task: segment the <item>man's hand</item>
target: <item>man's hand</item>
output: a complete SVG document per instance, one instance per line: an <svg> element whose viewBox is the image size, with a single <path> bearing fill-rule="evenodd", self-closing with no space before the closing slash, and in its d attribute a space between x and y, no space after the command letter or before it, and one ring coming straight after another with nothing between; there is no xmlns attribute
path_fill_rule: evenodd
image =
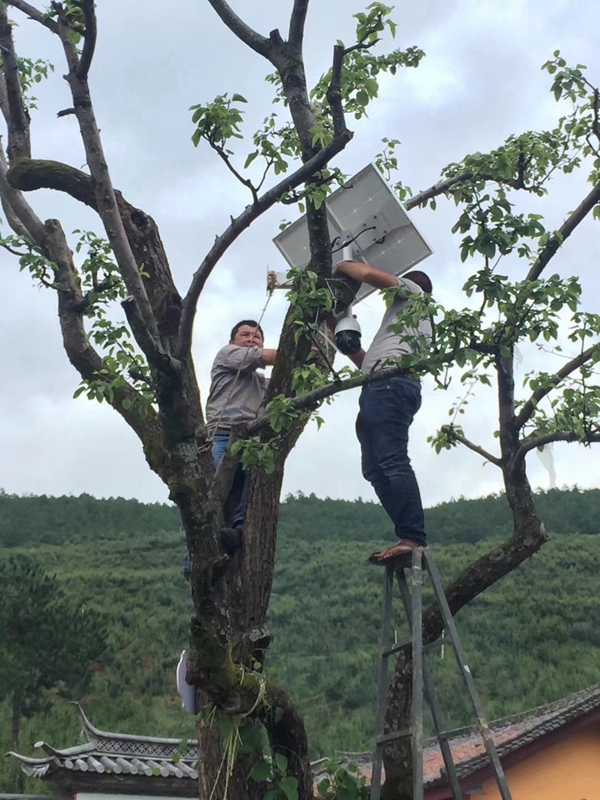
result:
<svg viewBox="0 0 600 800"><path fill-rule="evenodd" d="M274 365L277 354L277 350L273 349L263 348L261 357L260 361L263 367L270 366Z"/></svg>

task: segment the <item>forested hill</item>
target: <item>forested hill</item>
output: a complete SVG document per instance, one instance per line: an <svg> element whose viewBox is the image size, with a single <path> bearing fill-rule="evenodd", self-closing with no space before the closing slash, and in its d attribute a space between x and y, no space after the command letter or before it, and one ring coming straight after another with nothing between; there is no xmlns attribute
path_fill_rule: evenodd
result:
<svg viewBox="0 0 600 800"><path fill-rule="evenodd" d="M159 503L149 504L121 498L97 499L89 495L55 497L10 495L0 488L0 546L17 547L33 544L73 544L97 540L123 539L131 541L166 531L177 531L179 527L178 513L173 506ZM280 533L282 537L291 536L307 541L350 539L358 541L378 541L390 531L390 524L380 506L370 502L330 500L301 495L287 497L281 508ZM493 495L476 500L460 500L441 504L426 511L426 523L432 542L447 544L463 542L476 542L484 538L506 535L511 529L510 511L503 495ZM600 532L600 490L586 490L571 489L542 492L537 495L537 506L549 532L593 534Z"/></svg>
<svg viewBox="0 0 600 800"><path fill-rule="evenodd" d="M193 734L193 719L181 711L174 680L175 665L186 642L190 616L189 587L181 577L180 566L184 545L175 510L167 505L147 505L124 499L16 497L0 492L0 558L15 553L27 553L58 578L67 593L107 615L110 647L95 668L91 691L80 699L91 720L102 729L141 734L186 737ZM382 581L382 571L367 564L367 556L374 547L392 540L391 526L378 505L295 496L282 503L276 573L268 623L275 635L267 660L269 675L287 685L305 717L315 757L338 750L361 750L370 747L373 727ZM552 540L535 556L456 616L462 640L488 716L492 719L539 705L600 681L600 598L597 591L600 557L600 490L543 492L536 499ZM450 502L429 510L427 524L435 545L436 559L447 581L511 530L505 498L489 497L479 500ZM33 742L42 740L61 748L78 743L80 726L75 709L57 693L49 693L47 709L23 723L19 751L34 754ZM451 728L470 721L452 657L431 656ZM4 761L0 770L0 792L44 791L41 781L24 781L12 762ZM0 705L0 752L9 751L10 709L7 701ZM403 636L401 613L397 613L397 635Z"/></svg>

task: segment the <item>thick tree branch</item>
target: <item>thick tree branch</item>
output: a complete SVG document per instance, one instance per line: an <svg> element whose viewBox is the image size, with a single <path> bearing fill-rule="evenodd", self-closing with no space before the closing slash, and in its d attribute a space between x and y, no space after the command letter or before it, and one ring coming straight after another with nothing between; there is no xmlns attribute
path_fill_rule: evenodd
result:
<svg viewBox="0 0 600 800"><path fill-rule="evenodd" d="M294 4L290 20L288 40L290 48L299 55L302 51L305 23L310 0L294 0Z"/></svg>
<svg viewBox="0 0 600 800"><path fill-rule="evenodd" d="M177 337L181 307L181 299L174 284L168 265L168 260L156 225L153 219L126 201L117 190L116 199L127 237L137 264L143 264L148 276L146 290L162 336L174 343ZM11 186L22 191L32 191L44 188L64 192L98 212L98 205L92 177L85 172L57 161L21 159L9 169L7 177Z"/></svg>
<svg viewBox="0 0 600 800"><path fill-rule="evenodd" d="M24 0L5 0L6 3L21 11L31 19L37 22L47 28L54 33L58 33L58 25L55 20L47 18L43 12Z"/></svg>
<svg viewBox="0 0 600 800"><path fill-rule="evenodd" d="M352 132L346 131L337 137L297 170L261 196L258 201L246 208L244 212L234 219L222 235L217 238L213 246L194 275L190 287L184 300L177 351L177 358L183 358L188 354L191 346L193 324L199 297L206 282L215 266L226 251L249 226L255 220L278 201L281 195L293 189L310 178L310 176L323 167L336 155L343 150L352 137Z"/></svg>
<svg viewBox="0 0 600 800"><path fill-rule="evenodd" d="M600 442L600 432L591 432L587 433L583 436L574 432L568 431L556 431L551 433L545 434L525 440L517 452L515 458L515 464L519 463L523 460L527 453L534 449L539 448L551 443L556 442L580 443L587 444L596 443Z"/></svg>
<svg viewBox="0 0 600 800"><path fill-rule="evenodd" d="M56 190L68 194L76 200L98 211L98 205L94 189L94 182L90 175L65 163L49 160L27 159L23 158L11 165L7 176L12 186L21 191L33 191L44 188Z"/></svg>
<svg viewBox="0 0 600 800"><path fill-rule="evenodd" d="M346 125L342 99L341 85L344 62L347 50L339 45L334 45L334 52L331 79L326 95L330 106L334 128L336 133L345 129Z"/></svg>
<svg viewBox="0 0 600 800"><path fill-rule="evenodd" d="M525 403L515 418L516 429L520 430L531 417L539 402L551 392L567 377L600 352L600 344L595 344L567 363L558 371L548 379L544 386L534 391L531 396Z"/></svg>
<svg viewBox="0 0 600 800"><path fill-rule="evenodd" d="M600 201L600 183L598 183L590 192L582 202L571 214L558 231L558 235L552 236L548 243L541 252L535 262L530 269L526 279L530 281L537 280L544 269L555 255L564 242L574 231L577 227Z"/></svg>
<svg viewBox="0 0 600 800"><path fill-rule="evenodd" d="M81 5L85 22L84 43L78 70L78 78L86 81L95 51L97 36L97 24L94 0L82 0Z"/></svg>
<svg viewBox="0 0 600 800"><path fill-rule="evenodd" d="M3 149L0 144L0 194L9 225L17 235L26 236L38 245L42 241L45 226L26 201L20 191L13 188L7 178L7 166Z"/></svg>
<svg viewBox="0 0 600 800"><path fill-rule="evenodd" d="M6 98L8 110L7 122L8 132L8 145L7 150L9 162L21 157L31 157L30 133L29 129L30 125L29 115L24 103L19 74L18 62L15 50L11 24L8 20L7 11L5 4L0 2L0 46L6 91Z"/></svg>
<svg viewBox="0 0 600 800"><path fill-rule="evenodd" d="M500 468L503 465L501 459L491 454L480 446L473 443L457 432L451 425L442 426L442 430L450 439L460 443L469 449Z"/></svg>
<svg viewBox="0 0 600 800"><path fill-rule="evenodd" d="M71 30L68 20L61 15L58 24L58 34L62 43L69 70L66 80L69 84L93 183L99 213L101 217L111 246L127 288L137 306L137 314L147 328L144 344L140 343L150 364L159 370L168 371L177 367L163 348L157 322L152 309L145 286L126 234L103 150L102 143L93 108L87 80L80 77L79 71L81 63L77 51L70 38Z"/></svg>
<svg viewBox="0 0 600 800"><path fill-rule="evenodd" d="M60 324L65 349L71 363L84 380L97 379L105 365L104 360L93 347L85 330L83 314L86 306L82 293L79 278L62 228L58 220L47 220L44 226L44 233L40 244L43 254L56 266L55 283L61 290L57 292ZM106 398L110 405L119 413L140 439L150 467L165 480L167 472L168 457L164 449L159 417L154 410L128 382L114 388L113 399ZM142 405L146 407L147 414L145 418L139 413ZM110 381L116 376L107 375L105 380Z"/></svg>
<svg viewBox="0 0 600 800"><path fill-rule="evenodd" d="M257 53L267 58L271 48L271 44L269 39L259 34L243 22L241 18L237 16L225 0L207 0L224 23L240 40Z"/></svg>

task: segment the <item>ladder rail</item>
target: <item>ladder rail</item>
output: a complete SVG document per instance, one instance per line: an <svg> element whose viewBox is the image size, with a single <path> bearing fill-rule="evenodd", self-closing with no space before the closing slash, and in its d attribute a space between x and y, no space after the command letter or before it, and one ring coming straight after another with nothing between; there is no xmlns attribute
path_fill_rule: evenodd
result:
<svg viewBox="0 0 600 800"><path fill-rule="evenodd" d="M445 730L442 708L436 696L433 679L424 653L439 642L423 645L423 626L422 590L424 571L428 574L445 626L444 640L451 645L477 721L477 727L485 746L487 757L500 793L501 800L512 800L502 765L486 719L473 677L467 663L456 625L447 600L439 571L429 550L412 550L410 566L407 559L386 564L383 609L383 621L380 642L380 661L377 700L376 731L370 800L380 800L384 745L405 736L411 736L413 755L413 800L423 800L423 700L424 696L431 711L435 729L454 800L464 800L449 741L452 732ZM412 653L412 684L411 727L405 730L383 733L385 725L385 706L388 687L389 657L410 644ZM392 589L395 574L411 634L409 641L391 646ZM409 589L404 570L410 568L412 575L412 593Z"/></svg>
<svg viewBox="0 0 600 800"><path fill-rule="evenodd" d="M464 651L459 637L457 628L446 597L441 577L436 565L429 552L425 551L424 555L426 568L432 584L435 597L451 640L456 660L467 690L473 710L477 718L478 726L502 800L512 800L502 765L486 719L471 671L467 663Z"/></svg>
<svg viewBox="0 0 600 800"><path fill-rule="evenodd" d="M384 742L380 741L384 733L385 715L385 706L388 684L388 666L389 658L385 655L385 651L388 646L391 636L392 594L394 571L391 567L386 567L383 608L382 615L382 626L380 640L380 660L377 695L376 734L376 741L374 749L371 785L371 800L379 800L381 791L381 779Z"/></svg>
<svg viewBox="0 0 600 800"><path fill-rule="evenodd" d="M422 618L422 552L420 548L415 548L412 553L412 574L413 578L412 589L412 694L411 716L413 769L413 800L423 800L423 655Z"/></svg>
<svg viewBox="0 0 600 800"><path fill-rule="evenodd" d="M463 800L463 796L449 743L445 733L445 722L443 712L435 691L433 679L426 658L423 658L423 682L425 697L431 712L434 727L453 794L455 800ZM396 577L409 626L412 636L412 599L403 568L396 572Z"/></svg>

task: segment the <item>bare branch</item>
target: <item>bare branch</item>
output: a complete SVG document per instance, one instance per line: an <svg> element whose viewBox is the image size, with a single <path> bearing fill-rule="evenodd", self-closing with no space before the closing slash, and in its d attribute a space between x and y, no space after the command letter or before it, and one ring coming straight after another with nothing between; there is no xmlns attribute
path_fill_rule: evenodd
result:
<svg viewBox="0 0 600 800"><path fill-rule="evenodd" d="M519 178L501 178L485 173L481 173L465 172L442 181L419 193L404 202L404 204L407 210L423 205L431 199L446 193L457 185L469 181L482 181L496 183L503 185L507 185L516 190L522 190L532 192L537 191L539 187L535 185L527 186L524 182L524 177L523 170L520 169Z"/></svg>
<svg viewBox="0 0 600 800"><path fill-rule="evenodd" d="M545 386L535 390L523 406L515 419L515 424L516 430L520 430L523 426L531 417L535 409L541 400L557 387L563 380L600 352L600 344L595 344L567 363L548 380Z"/></svg>
<svg viewBox="0 0 600 800"><path fill-rule="evenodd" d="M259 34L243 22L241 18L237 16L225 0L207 0L227 27L243 42L249 47L259 54L267 58L271 48L269 39Z"/></svg>
<svg viewBox="0 0 600 800"><path fill-rule="evenodd" d="M34 21L35 21L47 28L54 33L58 33L58 25L54 20L46 18L43 12L24 0L4 0L7 4L12 6L21 11Z"/></svg>
<svg viewBox="0 0 600 800"><path fill-rule="evenodd" d="M294 0L294 4L290 20L288 40L290 47L298 54L302 52L305 23L310 0Z"/></svg>
<svg viewBox="0 0 600 800"><path fill-rule="evenodd" d="M399 366L395 365L369 373L343 380L337 380L291 399L291 408L297 411L311 409L323 400L336 394L372 383L387 379L406 375L406 370ZM253 435L269 425L268 415L263 412L247 427L246 435Z"/></svg>
<svg viewBox="0 0 600 800"><path fill-rule="evenodd" d="M212 149L218 154L229 170L240 183L250 189L255 203L258 201L258 191L250 179L245 178L236 170L224 149L215 143L209 142Z"/></svg>
<svg viewBox="0 0 600 800"><path fill-rule="evenodd" d="M261 196L253 205L249 206L237 217L231 223L222 235L217 238L213 246L194 275L190 287L184 300L177 351L177 358L184 358L190 350L194 318L199 297L206 282L220 258L250 224L278 201L281 196L307 180L316 172L324 166L336 155L343 150L352 137L352 132L344 131L297 170Z"/></svg>
<svg viewBox="0 0 600 800"><path fill-rule="evenodd" d="M550 240L541 252L535 262L530 269L526 279L532 281L538 279L541 273L557 252L564 242L574 231L590 212L600 201L600 183L598 183L590 192L582 202L571 214L558 231L558 235L552 236Z"/></svg>
<svg viewBox="0 0 600 800"><path fill-rule="evenodd" d="M78 77L82 80L86 80L90 69L94 54L97 37L97 24L94 0L82 0L81 5L85 22L84 43L78 70Z"/></svg>
<svg viewBox="0 0 600 800"><path fill-rule="evenodd" d="M527 453L534 449L539 448L551 443L562 441L562 442L588 444L600 442L600 432L589 432L582 436L574 432L568 431L558 431L531 438L524 441L515 456L514 463L516 464L523 460Z"/></svg>
<svg viewBox="0 0 600 800"><path fill-rule="evenodd" d="M501 459L491 454L480 446L473 443L465 437L457 432L453 426L448 425L442 427L442 431L451 439L460 443L472 451L483 457L485 459L499 467L501 467L502 463Z"/></svg>
<svg viewBox="0 0 600 800"><path fill-rule="evenodd" d="M438 183L406 200L404 204L407 210L411 209L424 204L431 199L445 193L458 183L473 179L473 173L467 172Z"/></svg>
<svg viewBox="0 0 600 800"><path fill-rule="evenodd" d="M8 145L7 150L9 161L31 156L31 148L29 128L30 124L29 115L24 104L17 60L12 33L12 27L8 20L7 11L5 4L0 2L0 48L4 73L8 111L7 119L8 135Z"/></svg>

